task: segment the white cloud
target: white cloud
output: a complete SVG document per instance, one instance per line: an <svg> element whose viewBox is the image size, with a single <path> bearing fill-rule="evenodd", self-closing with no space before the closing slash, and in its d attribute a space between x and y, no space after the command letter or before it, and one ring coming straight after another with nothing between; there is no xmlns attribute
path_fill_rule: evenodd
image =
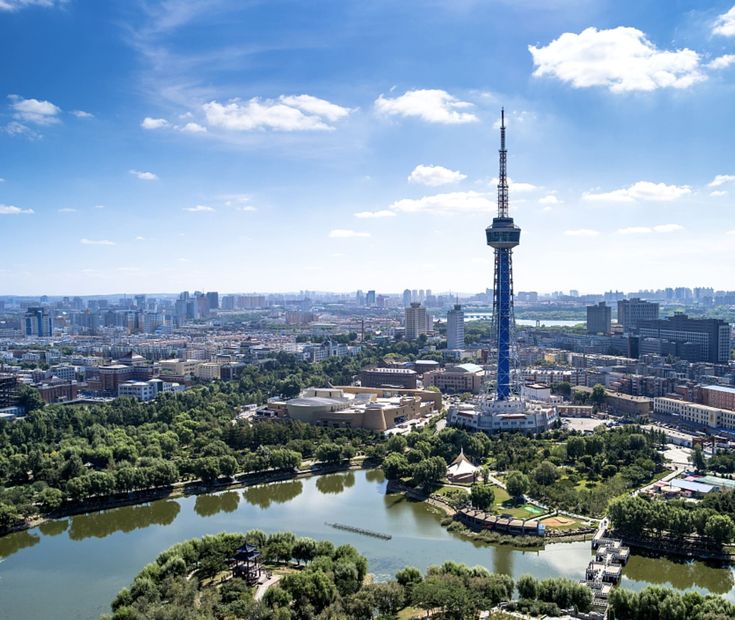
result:
<svg viewBox="0 0 735 620"><path fill-rule="evenodd" d="M540 189L535 185L530 183L522 182L515 182L512 178L508 177L507 179L509 190L513 192L519 192L517 193L536 191L534 190ZM497 186L499 181L498 177L493 177L490 182L490 185Z"/></svg>
<svg viewBox="0 0 735 620"><path fill-rule="evenodd" d="M129 172L136 177L141 180L150 181L156 181L159 177L154 173L147 171L139 171L132 168Z"/></svg>
<svg viewBox="0 0 735 620"><path fill-rule="evenodd" d="M213 212L216 210L210 206L202 205L197 205L193 207L187 207L182 210L193 213L208 213Z"/></svg>
<svg viewBox="0 0 735 620"><path fill-rule="evenodd" d="M62 208L58 209L59 214L60 213L74 213L78 211L77 209L73 208Z"/></svg>
<svg viewBox="0 0 735 620"><path fill-rule="evenodd" d="M420 165L415 167L408 177L408 182L434 187L449 184L457 183L467 178L467 176L459 171L452 170L442 166L434 165Z"/></svg>
<svg viewBox="0 0 735 620"><path fill-rule="evenodd" d="M534 77L552 76L577 88L600 86L606 87L613 92L648 91L666 87L686 88L706 78L700 70L700 58L697 52L687 49L672 51L660 50L648 40L642 31L631 27L621 27L600 30L590 27L578 34L567 32L544 47L528 46L535 66Z"/></svg>
<svg viewBox="0 0 735 620"><path fill-rule="evenodd" d="M595 237L599 235L599 231L591 229L573 229L571 230L567 230L563 233L568 236L579 237Z"/></svg>
<svg viewBox="0 0 735 620"><path fill-rule="evenodd" d="M735 235L735 229L729 231L725 234L731 235Z"/></svg>
<svg viewBox="0 0 735 620"><path fill-rule="evenodd" d="M714 59L706 65L708 68L716 70L723 69L728 67L735 62L735 54L727 54L718 57Z"/></svg>
<svg viewBox="0 0 735 620"><path fill-rule="evenodd" d="M15 121L11 121L4 126L3 129L7 134L15 136L23 135L31 139L38 139L42 136L40 134L32 130L27 126L19 122Z"/></svg>
<svg viewBox="0 0 735 620"><path fill-rule="evenodd" d="M50 8L61 4L67 0L0 0L0 11L6 11L10 12L33 6L44 7Z"/></svg>
<svg viewBox="0 0 735 620"><path fill-rule="evenodd" d="M728 192L723 190L715 190L717 191L713 191L708 194L712 197L721 197L725 196L729 193Z"/></svg>
<svg viewBox="0 0 735 620"><path fill-rule="evenodd" d="M250 205L246 205L244 206L240 206L236 207L236 210L242 212L256 212L257 208L254 206Z"/></svg>
<svg viewBox="0 0 735 620"><path fill-rule="evenodd" d="M714 179L708 184L708 187L717 187L730 182L735 181L735 175L716 175Z"/></svg>
<svg viewBox="0 0 735 620"><path fill-rule="evenodd" d="M34 99L25 99L16 95L9 95L11 102L10 106L14 111L14 117L19 120L40 125L48 125L60 122L58 116L61 111L59 107L49 101Z"/></svg>
<svg viewBox="0 0 735 620"><path fill-rule="evenodd" d="M627 203L639 200L644 201L672 201L691 193L691 188L687 186L668 185L664 183L655 183L647 181L639 181L628 187L602 193L585 192L582 196L583 200L594 202L610 202Z"/></svg>
<svg viewBox="0 0 735 620"><path fill-rule="evenodd" d="M72 113L71 114L78 118L85 119L93 118L95 116L91 113L86 111L80 110L74 110L70 112Z"/></svg>
<svg viewBox="0 0 735 620"><path fill-rule="evenodd" d="M189 122L180 128L180 131L186 133L207 133L207 128L195 122Z"/></svg>
<svg viewBox="0 0 735 620"><path fill-rule="evenodd" d="M116 245L116 243L110 240L105 239L99 240L94 240L83 238L79 240L81 244L86 245L110 246Z"/></svg>
<svg viewBox="0 0 735 620"><path fill-rule="evenodd" d="M268 129L278 131L329 131L334 129L332 123L347 116L352 110L309 95L281 96L277 100L254 98L244 102L238 99L231 100L225 104L213 100L202 106L208 123L212 126L230 130L242 131L263 130Z"/></svg>
<svg viewBox="0 0 735 620"><path fill-rule="evenodd" d="M393 211L387 210L383 210L371 211L366 211L358 212L354 213L354 217L361 219L371 219L382 218L395 217L396 213Z"/></svg>
<svg viewBox="0 0 735 620"><path fill-rule="evenodd" d="M495 209L495 203L489 199L487 194L471 191L465 192L455 192L431 195L416 199L405 199L399 200L390 205L390 209L401 212L412 213L421 213L425 212L437 214L464 213L484 213L490 215Z"/></svg>
<svg viewBox="0 0 735 620"><path fill-rule="evenodd" d="M537 200L540 204L549 205L555 205L562 204L562 201L554 194L549 194Z"/></svg>
<svg viewBox="0 0 735 620"><path fill-rule="evenodd" d="M168 126L169 124L167 120L162 118L145 117L141 123L141 127L145 129L152 130L163 128Z"/></svg>
<svg viewBox="0 0 735 620"><path fill-rule="evenodd" d="M362 238L371 237L370 233L366 232L355 231L350 229L334 229L330 231L328 236L331 238L338 238L342 239L347 238Z"/></svg>
<svg viewBox="0 0 735 620"><path fill-rule="evenodd" d="M646 226L637 226L624 228L617 230L618 234L626 235L639 234L662 233L667 233L676 232L684 229L683 226L676 224L664 224L650 227Z"/></svg>
<svg viewBox="0 0 735 620"><path fill-rule="evenodd" d="M404 117L415 117L431 123L456 124L475 122L479 120L476 115L466 110L474 106L470 103L460 100L443 90L437 89L420 89L405 92L402 96L394 98L386 98L381 94L375 102L375 108L379 113L387 115L396 115Z"/></svg>
<svg viewBox="0 0 735 620"><path fill-rule="evenodd" d="M0 204L0 215L11 215L32 214L34 213L33 209L22 209L15 206L11 205Z"/></svg>
<svg viewBox="0 0 735 620"><path fill-rule="evenodd" d="M715 22L712 33L724 36L735 36L735 5L731 9L724 14L720 15Z"/></svg>
<svg viewBox="0 0 735 620"><path fill-rule="evenodd" d="M98 204L93 207L96 209L104 209L106 205Z"/></svg>

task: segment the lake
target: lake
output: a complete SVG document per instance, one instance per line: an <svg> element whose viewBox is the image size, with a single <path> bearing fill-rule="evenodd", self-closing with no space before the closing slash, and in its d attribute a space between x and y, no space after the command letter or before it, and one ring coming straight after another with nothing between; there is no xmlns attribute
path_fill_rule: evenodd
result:
<svg viewBox="0 0 735 620"><path fill-rule="evenodd" d="M518 576L527 573L540 577L559 576L581 579L591 554L589 542L551 544L539 552L473 543L448 532L440 524L440 518L422 503L409 501L398 495L387 493L381 470L359 470L196 496L154 502L61 519L27 531L0 538L0 619L40 619L91 620L109 611L109 604L117 592L164 549L186 539L223 531L242 532L256 528L270 532L288 530L304 536L352 544L369 559L369 570L379 579L386 579L407 564L423 568L448 560L486 567L492 571ZM638 589L652 582L722 594L735 601L733 570L695 562L676 563L669 560L634 556L624 570L624 586ZM333 529L325 521L342 523L393 535L388 541Z"/></svg>

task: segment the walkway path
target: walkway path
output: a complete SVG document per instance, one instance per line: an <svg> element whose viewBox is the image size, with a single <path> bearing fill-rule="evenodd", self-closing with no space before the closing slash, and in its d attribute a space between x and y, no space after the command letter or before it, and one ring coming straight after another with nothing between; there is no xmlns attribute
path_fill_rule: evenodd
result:
<svg viewBox="0 0 735 620"><path fill-rule="evenodd" d="M266 592L270 587L274 585L281 579L282 575L272 575L268 580L263 583L258 585L253 599L257 601L261 601Z"/></svg>

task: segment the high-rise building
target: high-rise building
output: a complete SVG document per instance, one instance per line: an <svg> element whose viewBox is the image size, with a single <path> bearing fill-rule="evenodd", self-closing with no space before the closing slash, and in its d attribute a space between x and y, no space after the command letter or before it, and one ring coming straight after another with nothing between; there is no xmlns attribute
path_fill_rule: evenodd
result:
<svg viewBox="0 0 735 620"><path fill-rule="evenodd" d="M376 304L376 294L375 290L370 290L367 292L366 299L366 306L370 307L374 307Z"/></svg>
<svg viewBox="0 0 735 620"><path fill-rule="evenodd" d="M355 297L356 303L359 306L364 306L365 304L365 295L363 291L359 289L356 293Z"/></svg>
<svg viewBox="0 0 735 620"><path fill-rule="evenodd" d="M609 334L611 330L611 308L603 301L595 305L587 306L587 334Z"/></svg>
<svg viewBox="0 0 735 620"><path fill-rule="evenodd" d="M465 345L464 336L464 313L461 305L457 304L447 313L447 346L449 350L460 349L464 349Z"/></svg>
<svg viewBox="0 0 735 620"><path fill-rule="evenodd" d="M219 309L219 297L218 292L211 291L206 293L206 296L208 303L209 310Z"/></svg>
<svg viewBox="0 0 735 620"><path fill-rule="evenodd" d="M641 321L645 321L658 319L659 315L659 304L655 302L649 302L635 297L630 299L622 299L617 302L618 310L618 316L617 321L622 326L626 332L637 329Z"/></svg>
<svg viewBox="0 0 735 620"><path fill-rule="evenodd" d="M44 307L29 307L26 312L24 318L24 332L26 336L45 337L49 337L53 335L53 319L50 315L48 309Z"/></svg>
<svg viewBox="0 0 735 620"><path fill-rule="evenodd" d="M403 292L403 296L402 296L404 308L408 308L410 306L412 299L411 289L405 289Z"/></svg>
<svg viewBox="0 0 735 620"><path fill-rule="evenodd" d="M730 359L731 349L731 329L728 323L719 319L693 319L684 314L677 314L670 318L640 321L638 325L640 354L655 353L666 356L671 355L693 362L727 363Z"/></svg>
<svg viewBox="0 0 735 620"><path fill-rule="evenodd" d="M426 309L417 302L412 302L410 306L405 309L405 335L406 339L411 340L417 339L421 334L425 334L427 330L427 322Z"/></svg>

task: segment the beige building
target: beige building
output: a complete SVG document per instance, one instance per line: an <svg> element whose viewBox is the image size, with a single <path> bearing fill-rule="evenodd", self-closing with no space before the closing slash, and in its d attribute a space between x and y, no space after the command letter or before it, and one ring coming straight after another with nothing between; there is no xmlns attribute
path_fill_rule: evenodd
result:
<svg viewBox="0 0 735 620"><path fill-rule="evenodd" d="M423 376L423 384L425 388L432 386L439 388L442 392L453 393L465 393L465 392L477 394L481 391L484 375L484 371L482 367L475 364L467 363L433 371L425 372Z"/></svg>
<svg viewBox="0 0 735 620"><path fill-rule="evenodd" d="M160 376L174 376L181 377L189 375L195 375L198 366L202 363L200 360L189 359L185 360L171 359L169 360L162 360L159 362Z"/></svg>
<svg viewBox="0 0 735 620"><path fill-rule="evenodd" d="M360 428L382 432L401 423L416 419L441 409L441 395L420 390L395 390L343 387L331 388L307 388L296 398L286 401L285 406L288 417L308 423L331 427Z"/></svg>
<svg viewBox="0 0 735 620"><path fill-rule="evenodd" d="M206 362L198 364L195 371L197 378L204 380L219 380L221 377L221 364L213 362Z"/></svg>
<svg viewBox="0 0 735 620"><path fill-rule="evenodd" d="M654 398L654 412L681 418L682 421L693 425L712 428L735 429L735 411L713 407L706 405L664 397Z"/></svg>

